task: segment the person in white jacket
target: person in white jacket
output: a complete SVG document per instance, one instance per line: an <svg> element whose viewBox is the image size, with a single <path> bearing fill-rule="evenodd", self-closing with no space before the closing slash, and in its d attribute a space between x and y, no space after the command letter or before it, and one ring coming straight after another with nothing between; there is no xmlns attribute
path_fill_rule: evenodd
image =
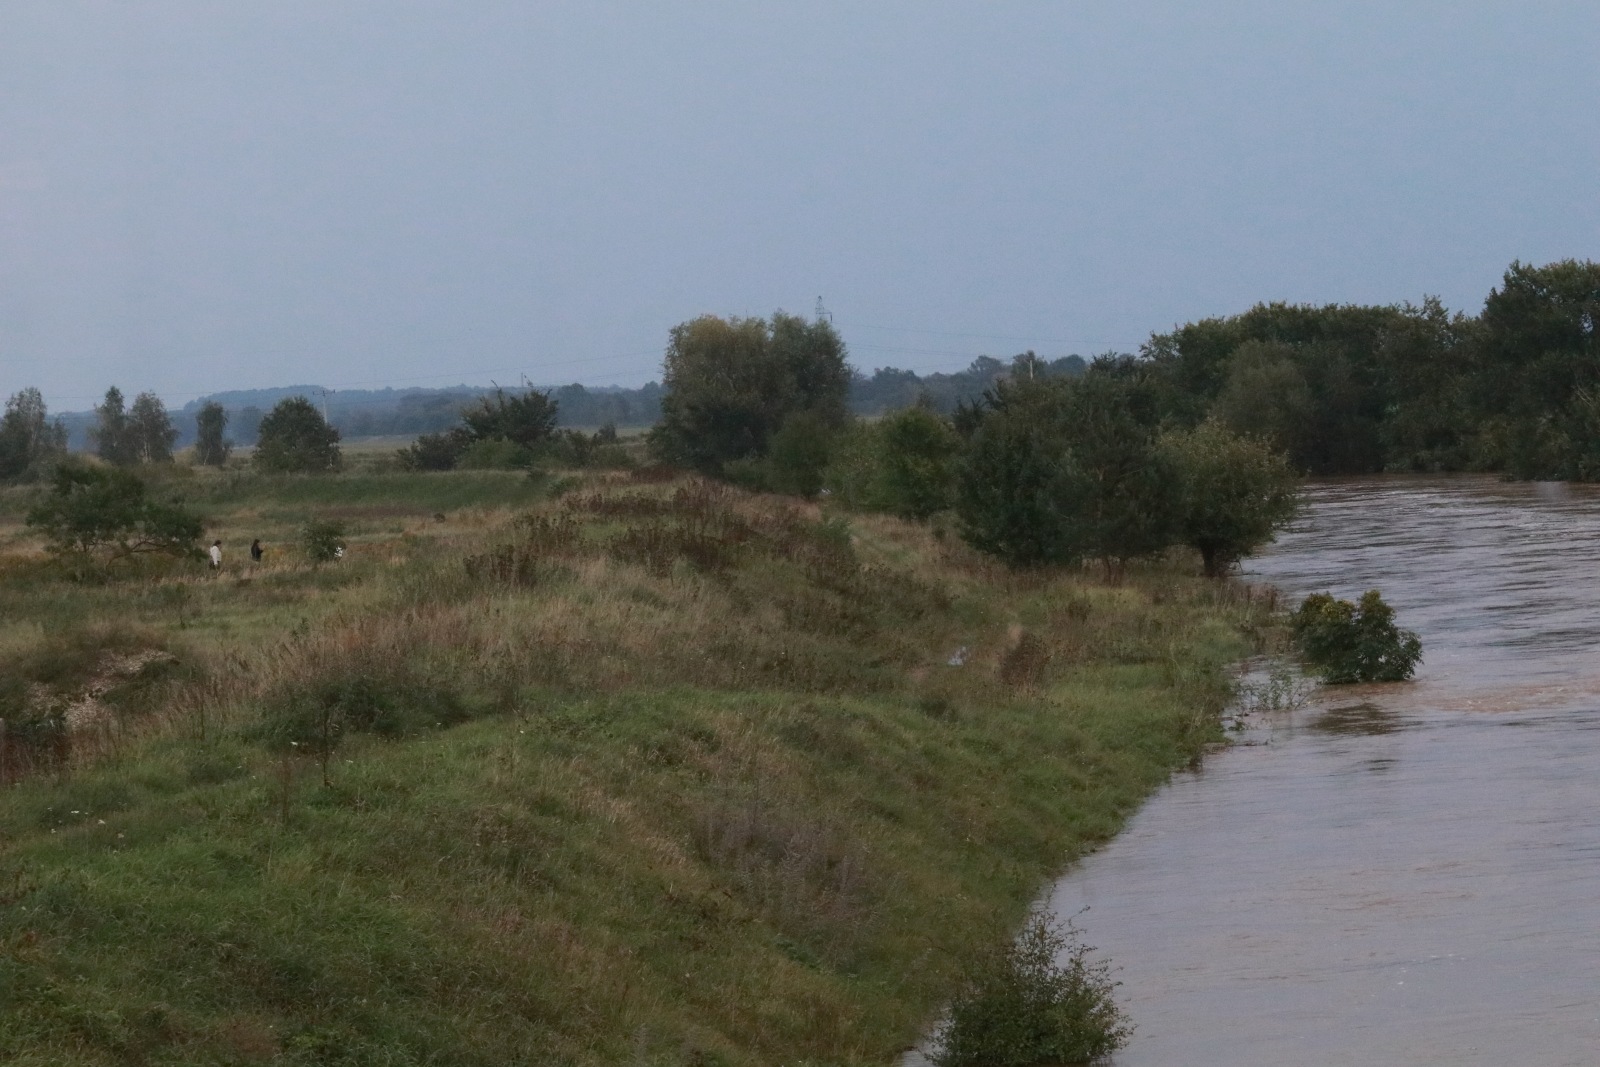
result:
<svg viewBox="0 0 1600 1067"><path fill-rule="evenodd" d="M215 571L220 570L222 559L221 541L217 539L209 549L209 556L211 569Z"/></svg>

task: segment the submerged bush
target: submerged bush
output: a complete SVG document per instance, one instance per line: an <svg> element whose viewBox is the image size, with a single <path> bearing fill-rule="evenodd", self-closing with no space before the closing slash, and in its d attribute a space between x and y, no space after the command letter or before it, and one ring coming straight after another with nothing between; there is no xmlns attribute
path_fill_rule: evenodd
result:
<svg viewBox="0 0 1600 1067"><path fill-rule="evenodd" d="M1063 922L1037 910L1007 952L998 953L969 980L950 1006L948 1019L938 1034L939 1048L931 1058L938 1067L1028 1067L1032 1065L1088 1063L1124 1045L1132 1030L1112 996L1116 983L1109 977L1109 964L1088 959L1093 949L1084 944L1071 920Z"/></svg>
<svg viewBox="0 0 1600 1067"><path fill-rule="evenodd" d="M1382 601L1378 589L1365 592L1357 605L1324 593L1309 595L1291 617L1294 640L1304 659L1330 684L1403 681L1409 679L1423 656L1418 634L1395 626L1393 609Z"/></svg>

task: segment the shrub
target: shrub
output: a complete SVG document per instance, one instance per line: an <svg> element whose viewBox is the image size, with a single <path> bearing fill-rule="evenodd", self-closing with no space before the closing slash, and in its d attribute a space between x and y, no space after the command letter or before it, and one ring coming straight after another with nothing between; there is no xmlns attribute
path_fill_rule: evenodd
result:
<svg viewBox="0 0 1600 1067"><path fill-rule="evenodd" d="M1396 627L1393 609L1383 602L1378 590L1367 591L1356 605L1324 593L1309 595L1292 616L1293 637L1304 659L1330 684L1403 681L1411 677L1422 656L1420 639L1416 633Z"/></svg>
<svg viewBox="0 0 1600 1067"><path fill-rule="evenodd" d="M59 463L54 472L51 491L27 514L27 525L39 530L47 539L52 551L77 563L82 574L86 563L97 558L108 564L140 554L157 553L177 557L198 556L196 544L201 532L201 519L181 506L149 499L144 482L130 472L76 461Z"/></svg>
<svg viewBox="0 0 1600 1067"><path fill-rule="evenodd" d="M534 455L528 448L509 438L499 437L478 439L465 447L457 454L456 464L463 469L492 469L511 470L527 468L531 465Z"/></svg>
<svg viewBox="0 0 1600 1067"><path fill-rule="evenodd" d="M894 412L876 423L854 426L838 439L825 476L826 484L842 503L853 509L888 512L903 518L922 520L953 505L956 462L962 442L948 419L921 407Z"/></svg>
<svg viewBox="0 0 1600 1067"><path fill-rule="evenodd" d="M307 557L314 563L329 562L342 557L345 546L346 528L342 522L335 520L313 520L303 526L300 535L300 544Z"/></svg>
<svg viewBox="0 0 1600 1067"><path fill-rule="evenodd" d="M1093 949L1083 943L1075 926L1036 910L1014 943L983 965L958 993L937 1039L940 1046L931 1059L939 1067L1026 1067L1030 1065L1087 1063L1124 1045L1132 1029L1111 996L1116 984L1109 976L1109 964L1088 959Z"/></svg>

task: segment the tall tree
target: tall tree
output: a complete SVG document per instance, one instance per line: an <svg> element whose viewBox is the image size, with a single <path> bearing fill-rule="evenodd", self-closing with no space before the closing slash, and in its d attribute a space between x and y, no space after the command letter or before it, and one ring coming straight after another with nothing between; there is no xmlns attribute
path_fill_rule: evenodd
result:
<svg viewBox="0 0 1600 1067"><path fill-rule="evenodd" d="M0 482L18 481L39 476L50 462L66 452L66 430L58 422L50 423L46 405L38 388L28 387L12 395L6 403L4 413L0 418Z"/></svg>
<svg viewBox="0 0 1600 1067"><path fill-rule="evenodd" d="M172 459L172 448L179 435L160 399L152 392L146 391L136 397L127 420L127 433L133 451L139 461L150 463L169 463Z"/></svg>
<svg viewBox="0 0 1600 1067"><path fill-rule="evenodd" d="M196 417L197 434L196 451L196 460L203 465L220 467L226 464L232 445L224 436L229 416L220 403L208 401L199 410Z"/></svg>
<svg viewBox="0 0 1600 1067"><path fill-rule="evenodd" d="M337 469L341 461L338 430L327 423L321 411L304 396L296 396L283 399L260 421L259 432L253 463L260 470L271 472L323 472Z"/></svg>
<svg viewBox="0 0 1600 1067"><path fill-rule="evenodd" d="M1071 563L1085 556L1102 558L1111 566L1163 550L1174 538L1174 479L1164 455L1154 447L1154 428L1139 415L1150 406L1148 386L1135 362L1098 361L1083 378L1011 382L990 392L957 474L956 510L967 542L1016 566Z"/></svg>
<svg viewBox="0 0 1600 1067"><path fill-rule="evenodd" d="M131 432L123 395L119 388L114 385L107 389L103 402L94 408L98 422L89 434L101 459L117 466L131 466L139 461L138 446Z"/></svg>
<svg viewBox="0 0 1600 1067"><path fill-rule="evenodd" d="M1157 443L1175 477L1176 532L1179 539L1200 552L1206 576L1223 577L1238 560L1272 539L1276 532L1290 522L1299 506L1299 480L1286 457L1261 439L1238 435L1213 418L1194 429L1168 431Z"/></svg>
<svg viewBox="0 0 1600 1067"><path fill-rule="evenodd" d="M662 419L651 435L651 447L661 458L718 474L729 461L765 455L771 439L790 416L807 411L831 427L843 423L851 377L844 345L828 321L811 322L778 311L770 319L704 316L673 327L664 363Z"/></svg>
<svg viewBox="0 0 1600 1067"><path fill-rule="evenodd" d="M1600 480L1600 345L1600 263L1566 260L1539 267L1514 262L1504 275L1502 286L1489 294L1481 316L1482 374L1478 377L1477 402L1489 422L1498 423L1501 442L1494 463L1519 478Z"/></svg>

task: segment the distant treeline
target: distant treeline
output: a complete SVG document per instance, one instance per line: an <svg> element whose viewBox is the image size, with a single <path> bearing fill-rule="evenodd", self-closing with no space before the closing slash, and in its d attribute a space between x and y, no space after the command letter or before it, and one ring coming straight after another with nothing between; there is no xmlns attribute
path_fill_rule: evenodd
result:
<svg viewBox="0 0 1600 1067"><path fill-rule="evenodd" d="M1513 263L1476 317L1450 313L1432 297L1419 306L1325 306L1259 305L1244 314L1192 323L1150 339L1140 358L1114 361L1103 370L1142 380L1151 417L1175 425L1194 425L1213 415L1231 428L1267 438L1309 473L1356 474L1384 471L1495 471L1519 479L1600 481L1600 263L1569 260L1538 267Z"/></svg>
<svg viewBox="0 0 1600 1067"><path fill-rule="evenodd" d="M439 389L424 388L327 391L315 384L222 392L198 399L170 414L180 449L196 441L196 415L205 402L217 402L228 412L227 437L238 445L255 445L260 420L281 399L303 395L320 406L325 399L328 418L345 439L378 436L414 436L448 431L459 423L463 410L495 392L493 387L456 386ZM868 376L855 374L849 400L851 411L861 415L876 415L910 406L924 397L939 411L952 412L961 402L973 402L998 380L1016 373L1044 376L1082 373L1086 362L1076 355L1048 362L1027 352L1008 361L982 355L963 371L920 376L912 371L885 367ZM663 386L653 381L637 388L573 384L547 389L558 406L558 425L571 428L651 427L660 420ZM62 413L58 418L68 435L68 446L76 451L92 448L88 432L98 424L95 411Z"/></svg>

